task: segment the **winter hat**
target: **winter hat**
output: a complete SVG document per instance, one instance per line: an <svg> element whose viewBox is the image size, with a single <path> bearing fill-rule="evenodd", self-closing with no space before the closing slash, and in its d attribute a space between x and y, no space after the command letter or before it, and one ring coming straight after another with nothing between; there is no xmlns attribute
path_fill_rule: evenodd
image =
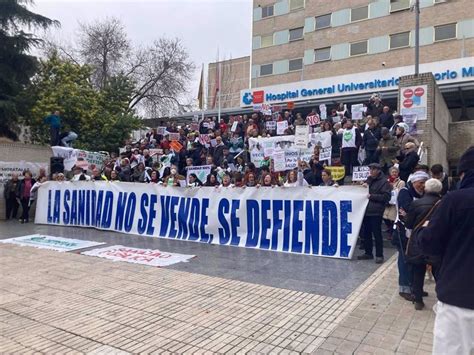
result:
<svg viewBox="0 0 474 355"><path fill-rule="evenodd" d="M403 122L401 122L397 124L397 126L403 129L405 133L409 131L409 128L407 124Z"/></svg>
<svg viewBox="0 0 474 355"><path fill-rule="evenodd" d="M471 146L464 152L459 161L458 168L458 174L461 174L473 169L474 169L474 146Z"/></svg>
<svg viewBox="0 0 474 355"><path fill-rule="evenodd" d="M422 171L418 171L409 176L409 181L412 183L419 181L425 181L431 178L430 177L427 173L426 173Z"/></svg>

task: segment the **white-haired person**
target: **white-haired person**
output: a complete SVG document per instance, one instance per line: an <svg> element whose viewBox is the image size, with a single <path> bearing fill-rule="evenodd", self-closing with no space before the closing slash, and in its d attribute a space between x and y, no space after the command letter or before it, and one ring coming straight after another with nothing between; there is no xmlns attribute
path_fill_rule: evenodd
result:
<svg viewBox="0 0 474 355"><path fill-rule="evenodd" d="M399 211L399 218L397 222L397 234L392 236L398 244L399 248L398 262L399 280L399 295L403 298L409 301L413 301L412 289L411 288L413 279L412 275L411 264L408 264L404 254L408 240L405 225L407 212L414 201L421 198L423 196L425 183L430 177L426 172L419 171L412 174L406 186L399 191L397 199L397 204Z"/></svg>
<svg viewBox="0 0 474 355"><path fill-rule="evenodd" d="M442 184L439 180L432 178L427 180L424 185L424 193L422 197L412 202L407 212L405 224L405 227L413 232L416 227L434 212L434 207L441 198ZM426 267L428 261L420 252L415 262L412 262L412 273L413 277L412 286L412 291L416 310L420 310L424 308L423 295L424 295L423 290ZM434 262L433 273L436 278L436 272L437 266Z"/></svg>

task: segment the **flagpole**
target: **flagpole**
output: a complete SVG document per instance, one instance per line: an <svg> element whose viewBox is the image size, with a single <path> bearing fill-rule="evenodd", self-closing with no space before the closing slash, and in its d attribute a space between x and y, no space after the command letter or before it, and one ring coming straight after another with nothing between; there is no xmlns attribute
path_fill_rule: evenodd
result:
<svg viewBox="0 0 474 355"><path fill-rule="evenodd" d="M221 92L222 74L222 64L220 61L218 65L219 78L218 98L218 123L220 123L221 115Z"/></svg>
<svg viewBox="0 0 474 355"><path fill-rule="evenodd" d="M204 120L204 110L205 100L207 100L207 94L206 90L204 90L205 86L204 71L204 62L202 65L202 89L203 93L202 94L203 100L201 106L201 119ZM206 95L203 94L205 94L206 92Z"/></svg>

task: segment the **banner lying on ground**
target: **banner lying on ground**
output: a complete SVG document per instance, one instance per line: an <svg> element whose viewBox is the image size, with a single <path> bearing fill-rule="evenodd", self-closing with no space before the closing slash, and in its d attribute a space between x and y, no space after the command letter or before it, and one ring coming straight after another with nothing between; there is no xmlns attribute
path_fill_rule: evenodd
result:
<svg viewBox="0 0 474 355"><path fill-rule="evenodd" d="M144 184L97 182L93 184L89 182L47 182L39 189L35 223L89 227L120 232L208 243L341 258L351 258L367 203L367 188L351 186L344 187L288 188L178 188Z"/></svg>
<svg viewBox="0 0 474 355"><path fill-rule="evenodd" d="M91 152L72 148L57 146L53 146L52 149L54 157L60 157L64 158L64 164L65 170L71 170L78 160L81 159L88 163L86 165L96 165L100 170L103 166L103 164L108 155L98 152Z"/></svg>
<svg viewBox="0 0 474 355"><path fill-rule="evenodd" d="M165 252L159 250L143 249L128 247L120 245L116 245L103 248L95 249L81 253L85 255L98 257L108 259L114 261L121 261L152 266L160 267L172 265L181 262L187 262L196 256L192 255L188 255Z"/></svg>
<svg viewBox="0 0 474 355"><path fill-rule="evenodd" d="M44 235L36 234L2 240L0 240L1 243L6 243L15 244L23 246L30 246L42 249L48 249L57 251L64 252L87 248L91 247L105 244L105 243L83 240L73 239Z"/></svg>

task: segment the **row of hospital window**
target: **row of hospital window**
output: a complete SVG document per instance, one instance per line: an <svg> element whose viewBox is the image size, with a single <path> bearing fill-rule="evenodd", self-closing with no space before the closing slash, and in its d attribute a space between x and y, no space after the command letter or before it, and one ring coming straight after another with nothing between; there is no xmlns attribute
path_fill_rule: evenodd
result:
<svg viewBox="0 0 474 355"><path fill-rule="evenodd" d="M457 23L447 24L434 27L434 41L442 41L456 38L457 34L457 29L456 31ZM411 31L389 35L389 49L396 49L410 46L410 41ZM369 44L369 40L364 40L350 44L349 52L349 56L356 56L368 54ZM322 48L314 49L314 58L313 62L319 62L331 60L331 47L326 47ZM288 61L288 71L295 71L303 69L303 58L297 58ZM274 74L273 63L260 65L259 76L271 75Z"/></svg>
<svg viewBox="0 0 474 355"><path fill-rule="evenodd" d="M353 22L364 20L369 18L369 5L357 8L350 9L351 14L350 21ZM390 13L410 9L410 0L390 0ZM318 16L316 19L316 24L315 29L319 29L329 27L331 24L331 14L325 14L327 15ZM305 6L305 0L284 0L283 2L289 1L288 6L288 11L293 11L303 9ZM261 19L275 16L275 4L271 4L263 7L261 7ZM433 0L433 4L446 2L446 0Z"/></svg>

